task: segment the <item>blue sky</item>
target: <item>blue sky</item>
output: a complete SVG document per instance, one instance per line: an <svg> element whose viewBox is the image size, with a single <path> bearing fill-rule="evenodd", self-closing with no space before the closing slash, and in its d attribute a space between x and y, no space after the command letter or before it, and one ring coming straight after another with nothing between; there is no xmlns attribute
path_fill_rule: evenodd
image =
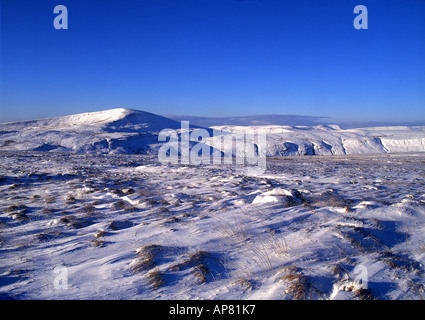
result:
<svg viewBox="0 0 425 320"><path fill-rule="evenodd" d="M70 0L1 0L1 71L0 122L55 116L120 107L133 108L159 114L186 114L202 116L229 116L261 114L286 114L331 117L337 121L409 121L425 120L425 1L417 0L290 0ZM69 30L55 30L53 8L60 3L68 8ZM360 3L368 8L368 30L357 30L353 27L354 7Z"/></svg>

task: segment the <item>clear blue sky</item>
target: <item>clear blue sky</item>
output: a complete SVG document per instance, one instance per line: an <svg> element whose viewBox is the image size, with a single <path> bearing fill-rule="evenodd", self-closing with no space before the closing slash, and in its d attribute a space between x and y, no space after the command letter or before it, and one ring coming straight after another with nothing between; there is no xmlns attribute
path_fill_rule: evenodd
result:
<svg viewBox="0 0 425 320"><path fill-rule="evenodd" d="M406 121L425 120L425 1L413 0L198 0L1 0L1 94L0 121L7 121L55 116L120 107L134 108L160 114L187 114L205 116L268 114L289 114L333 117L338 120L375 121ZM68 6L69 30L55 30L53 8L60 4ZM360 3L368 7L368 30L355 30L353 8Z"/></svg>

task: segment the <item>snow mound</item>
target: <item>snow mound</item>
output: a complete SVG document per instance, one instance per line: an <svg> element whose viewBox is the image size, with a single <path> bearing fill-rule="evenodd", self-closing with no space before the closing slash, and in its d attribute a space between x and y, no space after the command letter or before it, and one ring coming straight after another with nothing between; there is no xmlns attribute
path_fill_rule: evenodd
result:
<svg viewBox="0 0 425 320"><path fill-rule="evenodd" d="M274 190L267 191L261 194L257 195L254 199L252 203L255 204L270 203L274 202L281 203L286 203L288 198L292 196L291 192L285 189L279 187L277 188L272 189Z"/></svg>

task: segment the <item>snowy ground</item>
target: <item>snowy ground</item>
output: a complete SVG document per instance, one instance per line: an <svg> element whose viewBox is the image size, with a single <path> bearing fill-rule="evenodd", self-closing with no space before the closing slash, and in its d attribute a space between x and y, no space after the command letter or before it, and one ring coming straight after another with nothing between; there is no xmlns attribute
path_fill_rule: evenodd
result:
<svg viewBox="0 0 425 320"><path fill-rule="evenodd" d="M267 170L262 176L247 176L245 167L233 165L161 166L154 156L73 154L25 152L0 152L0 299L25 299L425 299L425 154L407 154L279 157L267 159Z"/></svg>

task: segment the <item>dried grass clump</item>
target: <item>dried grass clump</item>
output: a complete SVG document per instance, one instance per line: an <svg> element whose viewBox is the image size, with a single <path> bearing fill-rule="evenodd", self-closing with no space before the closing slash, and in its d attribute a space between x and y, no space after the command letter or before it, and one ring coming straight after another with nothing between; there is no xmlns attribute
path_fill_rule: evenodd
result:
<svg viewBox="0 0 425 320"><path fill-rule="evenodd" d="M234 283L240 286L245 288L247 290L251 290L253 288L253 284L251 280L244 278L243 278L236 280Z"/></svg>
<svg viewBox="0 0 425 320"><path fill-rule="evenodd" d="M203 263L207 257L208 257L209 253L205 251L200 250L196 252L188 256L190 257L183 262L174 265L169 268L170 271L178 271L197 265L203 264Z"/></svg>
<svg viewBox="0 0 425 320"><path fill-rule="evenodd" d="M354 296L361 300L376 300L376 298L373 294L370 289L369 289L359 288L361 289L357 289L354 293Z"/></svg>
<svg viewBox="0 0 425 320"><path fill-rule="evenodd" d="M96 208L92 205L86 205L82 207L81 210L84 214L88 216L93 214L96 210Z"/></svg>
<svg viewBox="0 0 425 320"><path fill-rule="evenodd" d="M341 207L345 209L346 213L351 212L351 210L350 206L355 201L348 199L346 199L336 193L332 190L330 190L320 194L320 195L311 200L311 204L316 207Z"/></svg>
<svg viewBox="0 0 425 320"><path fill-rule="evenodd" d="M19 211L25 213L26 213L28 208L24 205L12 205L7 208L3 210L6 213L14 213Z"/></svg>
<svg viewBox="0 0 425 320"><path fill-rule="evenodd" d="M199 283L205 283L209 274L210 274L210 270L207 265L207 259L210 255L207 251L200 250L190 255L187 259L181 263L176 264L168 268L168 270L173 271L179 271L185 269L192 268L191 273L194 277L198 279Z"/></svg>
<svg viewBox="0 0 425 320"><path fill-rule="evenodd" d="M288 246L286 241L284 237L282 236L278 236L274 233L275 234L272 234L268 240L269 245L271 249L275 254L280 255L287 255L288 253Z"/></svg>
<svg viewBox="0 0 425 320"><path fill-rule="evenodd" d="M83 228L93 223L90 221L79 218L73 215L68 215L64 217L60 217L59 222L63 223L67 226L73 229L78 229Z"/></svg>
<svg viewBox="0 0 425 320"><path fill-rule="evenodd" d="M27 215L28 211L28 207L24 205L12 205L7 208L3 210L6 213L14 219L22 222L30 220L30 217Z"/></svg>
<svg viewBox="0 0 425 320"><path fill-rule="evenodd" d="M66 204L75 204L77 200L74 196L68 195L65 199Z"/></svg>
<svg viewBox="0 0 425 320"><path fill-rule="evenodd" d="M130 265L130 270L135 273L146 270L151 269L155 267L155 261L163 249L161 245L156 244L152 244L141 248L136 251L137 257L138 258L134 259Z"/></svg>
<svg viewBox="0 0 425 320"><path fill-rule="evenodd" d="M308 277L302 274L303 273L296 270L298 269L292 266L287 269L287 274L280 279L288 283L288 284L285 290L286 294L290 295L293 300L306 300L308 291L310 285L309 282Z"/></svg>
<svg viewBox="0 0 425 320"><path fill-rule="evenodd" d="M119 201L114 202L112 206L113 206L113 209L117 210L121 210L126 208L127 204L126 202L122 200L117 200Z"/></svg>
<svg viewBox="0 0 425 320"><path fill-rule="evenodd" d="M381 256L379 260L383 262L393 269L399 269L408 272L412 271L421 274L422 270L421 265L417 262L404 257L393 253L389 251L384 251L380 253L380 257Z"/></svg>
<svg viewBox="0 0 425 320"><path fill-rule="evenodd" d="M95 239L96 238L100 238L104 236L107 232L103 230L100 230L98 231L94 234Z"/></svg>
<svg viewBox="0 0 425 320"><path fill-rule="evenodd" d="M56 238L60 237L62 233L58 231L54 231L46 232L48 231L44 232L43 232L36 235L35 237L38 242L44 242L49 241Z"/></svg>
<svg viewBox="0 0 425 320"><path fill-rule="evenodd" d="M107 229L111 231L116 231L124 229L133 227L134 225L135 224L131 221L127 220L114 220L108 225Z"/></svg>
<svg viewBox="0 0 425 320"><path fill-rule="evenodd" d="M101 239L98 238L90 240L90 244L94 247L103 247L105 245L105 241Z"/></svg>
<svg viewBox="0 0 425 320"><path fill-rule="evenodd" d="M208 268L205 264L201 264L194 266L192 271L191 273L198 279L199 283L205 283L207 279L207 276L210 272Z"/></svg>
<svg viewBox="0 0 425 320"><path fill-rule="evenodd" d="M147 274L147 277L148 283L152 289L156 289L155 290L162 286L164 283L163 277L161 272L158 267L155 267L154 269Z"/></svg>

